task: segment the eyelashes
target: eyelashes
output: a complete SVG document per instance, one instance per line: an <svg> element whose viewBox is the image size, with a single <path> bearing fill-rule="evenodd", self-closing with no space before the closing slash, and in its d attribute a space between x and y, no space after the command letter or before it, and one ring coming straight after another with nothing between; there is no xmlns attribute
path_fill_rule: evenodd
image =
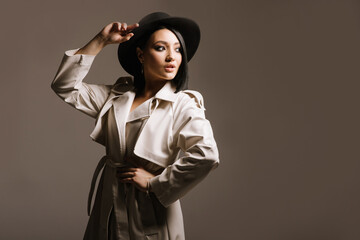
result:
<svg viewBox="0 0 360 240"><path fill-rule="evenodd" d="M154 46L154 49L157 51L163 51L167 49L163 46L156 45L158 46ZM175 51L180 53L181 52L181 48L180 47L176 47L178 48L175 48Z"/></svg>
<svg viewBox="0 0 360 240"><path fill-rule="evenodd" d="M154 49L158 51L161 51L165 50L165 47L161 46L155 46Z"/></svg>

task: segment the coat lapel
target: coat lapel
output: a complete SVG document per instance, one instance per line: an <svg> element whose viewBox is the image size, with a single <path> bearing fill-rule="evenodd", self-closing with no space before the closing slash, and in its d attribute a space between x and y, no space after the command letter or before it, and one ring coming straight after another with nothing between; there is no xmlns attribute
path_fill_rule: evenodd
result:
<svg viewBox="0 0 360 240"><path fill-rule="evenodd" d="M131 107L135 96L135 93L132 91L128 91L120 97L115 100L114 100L113 104L114 108L114 113L118 131L120 148L121 156L122 154L121 159L123 159L125 152L126 148L125 139L125 129L128 116Z"/></svg>
<svg viewBox="0 0 360 240"><path fill-rule="evenodd" d="M134 98L135 93L131 91L133 87L127 83L118 83L114 85L108 98L106 102L100 111L97 118L94 129L90 136L93 140L105 146L105 142L103 130L104 130L103 121L102 121L104 116L111 107L114 106L115 119L117 124L117 127L121 126L121 123L126 122L127 116ZM119 139L121 139L120 136L119 134ZM123 78L126 80L128 78Z"/></svg>
<svg viewBox="0 0 360 240"><path fill-rule="evenodd" d="M166 167L169 157L173 154L169 152L169 148L167 140L168 138L167 134L171 133L171 126L162 123L167 122L171 122L168 118L172 118L171 106L175 101L177 97L174 86L169 82L164 85L155 96L156 102L156 107L153 109L149 119L145 124L136 142L134 151L135 155L153 162L161 166ZM109 98L101 110L97 119L95 128L91 134L92 139L105 146L104 129L104 121L102 120L108 110L113 106L114 110L115 119L118 131L121 156L120 160L123 159L126 150L125 135L126 124L130 110L135 97L135 93L127 88L125 91L119 91L112 89L112 93L110 94Z"/></svg>
<svg viewBox="0 0 360 240"><path fill-rule="evenodd" d="M169 160L172 156L173 152L169 146L169 136L172 132L172 125L169 124L172 118L172 104L175 102L178 95L174 93L176 89L169 80L155 95L156 104L149 118L142 129L136 142L134 149L134 154L141 158L145 159L165 168Z"/></svg>
<svg viewBox="0 0 360 240"><path fill-rule="evenodd" d="M119 96L119 95L110 94L109 98L108 99L100 111L96 120L95 127L90 136L93 140L105 146L105 141L103 133L103 123L102 119L105 114L110 108L112 105L113 100Z"/></svg>

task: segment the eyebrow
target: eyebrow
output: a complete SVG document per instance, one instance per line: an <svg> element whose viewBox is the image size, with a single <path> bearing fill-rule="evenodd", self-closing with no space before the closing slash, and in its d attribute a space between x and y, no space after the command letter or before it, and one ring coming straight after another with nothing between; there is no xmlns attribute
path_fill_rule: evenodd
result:
<svg viewBox="0 0 360 240"><path fill-rule="evenodd" d="M169 45L169 43L165 41L160 40L158 41L157 41L153 44L161 43L165 45ZM177 42L173 45L181 45L179 44L181 43Z"/></svg>

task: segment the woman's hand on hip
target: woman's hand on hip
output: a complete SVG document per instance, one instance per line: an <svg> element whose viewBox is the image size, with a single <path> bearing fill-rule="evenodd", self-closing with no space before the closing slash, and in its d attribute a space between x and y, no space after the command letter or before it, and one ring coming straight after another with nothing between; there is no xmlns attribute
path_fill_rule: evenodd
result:
<svg viewBox="0 0 360 240"><path fill-rule="evenodd" d="M121 43L127 41L134 35L131 31L139 26L138 23L130 25L129 26L125 23L116 22L112 22L104 27L98 34L83 47L78 50L75 54L97 55L106 45L111 44Z"/></svg>
<svg viewBox="0 0 360 240"><path fill-rule="evenodd" d="M148 182L151 178L155 177L155 175L151 173L140 167L141 168L118 168L117 173L117 178L118 176L120 182L125 183L132 183L141 191L146 192L148 187Z"/></svg>

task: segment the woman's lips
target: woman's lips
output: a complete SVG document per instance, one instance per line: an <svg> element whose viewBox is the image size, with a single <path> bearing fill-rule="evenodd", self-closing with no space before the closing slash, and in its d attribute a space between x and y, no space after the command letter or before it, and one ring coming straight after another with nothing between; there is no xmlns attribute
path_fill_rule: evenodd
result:
<svg viewBox="0 0 360 240"><path fill-rule="evenodd" d="M172 72L176 70L176 69L175 65L171 64L165 66L165 71L168 72Z"/></svg>

